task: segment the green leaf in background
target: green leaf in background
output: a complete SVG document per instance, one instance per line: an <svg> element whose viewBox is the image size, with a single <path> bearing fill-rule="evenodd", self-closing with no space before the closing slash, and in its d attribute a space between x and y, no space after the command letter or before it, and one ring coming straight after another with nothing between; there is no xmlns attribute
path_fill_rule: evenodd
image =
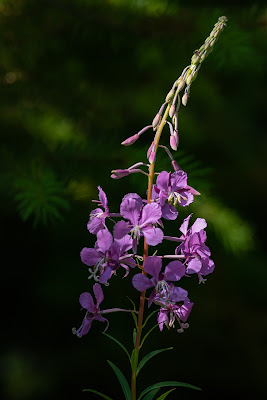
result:
<svg viewBox="0 0 267 400"><path fill-rule="evenodd" d="M111 366L115 373L120 383L126 400L131 400L131 393L129 385L125 377L118 367L115 366L111 361L107 360L108 364Z"/></svg>
<svg viewBox="0 0 267 400"><path fill-rule="evenodd" d="M17 207L18 212L23 221L25 221L31 217L33 217L33 225L35 226L41 223L45 225L56 220L63 220L62 212L67 210L71 207L65 196L65 190L61 182L56 177L53 171L49 168L33 165L29 173L14 180L13 186L15 194L14 197Z"/></svg>
<svg viewBox="0 0 267 400"><path fill-rule="evenodd" d="M158 388L153 390L152 390L142 399L145 400L153 400L154 396L157 394L160 389Z"/></svg>
<svg viewBox="0 0 267 400"><path fill-rule="evenodd" d="M173 391L177 389L174 389L176 388L172 389L166 392L156 399L157 400L163 400L167 397L169 393L173 392Z"/></svg>
<svg viewBox="0 0 267 400"><path fill-rule="evenodd" d="M123 350L127 355L130 361L130 357L129 353L123 344L118 340L112 336L104 332L103 333L104 335L108 337L112 340L116 342Z"/></svg>
<svg viewBox="0 0 267 400"><path fill-rule="evenodd" d="M84 389L83 392L87 392L88 391L94 393L107 400L114 400L108 396L101 393L95 390L89 389Z"/></svg>
<svg viewBox="0 0 267 400"><path fill-rule="evenodd" d="M168 348L162 349L153 351L146 355L140 362L137 369L137 375L146 363L152 358L156 355L160 353L168 350L172 350L173 348L174 347L170 347Z"/></svg>
<svg viewBox="0 0 267 400"><path fill-rule="evenodd" d="M155 389L158 388L170 386L184 387L196 390L203 390L199 388L190 384L174 381L166 381L164 382L160 382L152 385L145 389L138 398L138 400L140 400L144 395L150 391Z"/></svg>

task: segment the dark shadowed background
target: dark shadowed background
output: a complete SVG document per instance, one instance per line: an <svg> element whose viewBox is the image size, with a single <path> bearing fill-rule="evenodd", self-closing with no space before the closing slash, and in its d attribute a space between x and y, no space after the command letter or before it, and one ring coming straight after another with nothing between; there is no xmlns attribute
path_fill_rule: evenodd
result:
<svg viewBox="0 0 267 400"><path fill-rule="evenodd" d="M106 361L111 360L130 376L126 358L122 350L102 334L103 325L96 322L88 335L81 339L72 335L72 326L79 327L83 317L78 300L80 293L91 289L87 268L80 260L80 249L94 246L94 236L89 234L86 227L99 184L107 193L110 209L117 212L122 195L134 191L145 197L146 178L138 175L115 181L110 178L110 171L146 160L146 151L152 139L152 132L148 132L131 147L119 146L122 141L150 123L174 81L189 63L194 50L200 47L220 15L227 15L228 24L193 84L187 107L182 108L179 121L180 147L174 158L189 175L189 184L202 193L193 204L181 211L178 221L169 226L175 232L189 212L208 221L208 242L216 268L204 285L198 285L196 277L186 281L190 299L195 303L189 319L190 328L181 335L176 330L154 331L143 350L174 346L174 350L160 355L144 367L139 383L141 389L160 380L178 380L202 387L203 393L179 388L167 398L191 399L244 396L262 400L267 395L266 364L267 307L266 284L267 274L265 250L266 192L266 135L264 129L266 110L266 79L267 7L258 2L232 6L220 0L215 3L156 0L38 0L1 0L0 5L0 50L1 210L2 224L1 389L4 400L93 399L98 397L81 390L90 387L122 400L121 389ZM122 280L119 274L105 290L104 307L129 307L128 296L138 303L138 294L131 286L131 280ZM131 348L133 323L130 315L111 315L109 333ZM164 154L159 152L159 166L171 168ZM161 142L168 144L167 126Z"/></svg>

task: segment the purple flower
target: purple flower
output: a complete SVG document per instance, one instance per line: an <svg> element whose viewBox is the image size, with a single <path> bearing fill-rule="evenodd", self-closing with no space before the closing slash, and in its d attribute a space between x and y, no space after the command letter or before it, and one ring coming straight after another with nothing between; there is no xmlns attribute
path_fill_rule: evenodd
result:
<svg viewBox="0 0 267 400"><path fill-rule="evenodd" d="M167 199L169 205L173 204L175 206L179 204L184 207L192 203L194 199L194 195L198 195L201 194L191 187L187 185L187 175L184 171L180 170L171 174L166 171L162 171L158 176L154 189L159 195L159 201L161 206L165 206L164 205Z"/></svg>
<svg viewBox="0 0 267 400"><path fill-rule="evenodd" d="M189 325L185 323L187 320L192 308L194 303L190 302L189 298L187 297L183 299L184 301L183 305L179 306L170 302L166 305L161 308L158 314L158 319L159 329L162 331L165 324L169 330L169 327L173 327L176 319L180 327L176 332L181 333L185 330L184 329L189 327Z"/></svg>
<svg viewBox="0 0 267 400"><path fill-rule="evenodd" d="M144 236L148 245L155 246L163 241L163 231L159 228L155 228L153 225L157 223L161 217L162 214L160 206L154 202L143 205L143 201L139 195L135 193L128 193L122 200L120 208L120 213L128 222L123 220L118 222L114 227L114 236L117 240L123 238L127 233L131 233L133 240L133 250L135 254L140 237L140 236Z"/></svg>
<svg viewBox="0 0 267 400"><path fill-rule="evenodd" d="M105 284L115 271L121 266L126 270L125 276L127 276L129 272L129 267L135 267L135 260L126 252L132 248L132 239L128 234L120 240L116 239L114 241L111 233L107 229L103 229L97 232L97 240L94 248L83 248L81 252L81 261L88 266L94 266L94 269L89 268L90 275L89 278L94 277L95 280Z"/></svg>
<svg viewBox="0 0 267 400"><path fill-rule="evenodd" d="M87 229L88 229L90 233L95 234L100 230L105 228L106 227L105 223L105 219L109 216L109 212L107 196L100 186L98 186L99 194L99 200L95 200L93 201L99 203L100 206L104 208L104 210L101 208L97 208L93 210L90 214L90 219L87 225Z"/></svg>
<svg viewBox="0 0 267 400"><path fill-rule="evenodd" d="M206 281L201 277L211 273L214 269L214 262L210 258L211 253L209 249L205 244L206 238L207 238L206 233L204 230L207 225L206 220L198 217L193 224L188 230L189 221L192 215L191 213L183 222L180 228L182 234L181 239L184 241L176 248L175 252L177 255L180 251L181 254L186 256L188 262L187 265L186 273L190 274L197 273L199 278L200 283Z"/></svg>
<svg viewBox="0 0 267 400"><path fill-rule="evenodd" d="M176 260L169 263L166 267L164 273L161 272L162 264L162 259L157 256L151 256L146 258L144 265L144 271L148 274L153 276L150 279L143 274L137 274L133 276L132 282L133 286L139 291L144 291L150 288L154 287L154 288L149 298L148 305L149 307L154 300L155 299L162 299L164 298L166 302L170 297L173 284L169 284L168 282L179 281L181 277L185 275L185 267L180 261Z"/></svg>
<svg viewBox="0 0 267 400"><path fill-rule="evenodd" d="M105 330L107 330L109 324L108 320L101 315L100 307L99 307L104 298L103 292L101 286L96 282L93 287L94 294L96 299L96 303L95 305L91 294L87 292L81 294L79 299L80 305L81 303L82 308L86 310L86 313L81 326L79 329L73 328L72 332L80 338L86 334L87 334L90 329L93 320L97 320L101 322L106 322L107 324Z"/></svg>

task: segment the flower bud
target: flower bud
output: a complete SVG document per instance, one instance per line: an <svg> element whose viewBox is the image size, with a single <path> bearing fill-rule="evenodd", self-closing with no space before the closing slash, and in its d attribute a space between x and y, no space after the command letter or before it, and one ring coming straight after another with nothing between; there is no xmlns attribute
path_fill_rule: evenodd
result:
<svg viewBox="0 0 267 400"><path fill-rule="evenodd" d="M155 162L156 158L155 152L153 150L150 154L149 159L148 159L150 163L151 164Z"/></svg>
<svg viewBox="0 0 267 400"><path fill-rule="evenodd" d="M174 93L174 89L171 89L167 95L165 101L168 102L173 99L175 91Z"/></svg>
<svg viewBox="0 0 267 400"><path fill-rule="evenodd" d="M178 163L174 160L173 159L171 163L174 169L174 171L177 171L181 170L180 165L179 167Z"/></svg>
<svg viewBox="0 0 267 400"><path fill-rule="evenodd" d="M198 63L200 59L200 57L197 50L193 55L191 59L191 64L195 65L198 64Z"/></svg>
<svg viewBox="0 0 267 400"><path fill-rule="evenodd" d="M131 173L126 169L127 170L121 169L117 169L119 170L114 170L110 171L112 172L111 178L115 179L119 179L123 177L127 176Z"/></svg>
<svg viewBox="0 0 267 400"><path fill-rule="evenodd" d="M127 146L132 145L139 137L139 135L137 134L134 135L128 138L120 144Z"/></svg>
<svg viewBox="0 0 267 400"><path fill-rule="evenodd" d="M172 118L174 114L175 110L175 106L173 103L170 108L169 113L170 118Z"/></svg>
<svg viewBox="0 0 267 400"><path fill-rule="evenodd" d="M182 79L179 84L177 88L177 92L179 93L183 88L185 84L185 79Z"/></svg>
<svg viewBox="0 0 267 400"><path fill-rule="evenodd" d="M161 120L161 114L157 113L153 120L152 125L153 129L155 129L157 127Z"/></svg>
<svg viewBox="0 0 267 400"><path fill-rule="evenodd" d="M182 98L182 103L185 107L187 104L188 98L188 94L189 93L185 92Z"/></svg>
<svg viewBox="0 0 267 400"><path fill-rule="evenodd" d="M176 151L177 149L176 141L174 135L171 135L170 138L170 146L172 149L172 150Z"/></svg>

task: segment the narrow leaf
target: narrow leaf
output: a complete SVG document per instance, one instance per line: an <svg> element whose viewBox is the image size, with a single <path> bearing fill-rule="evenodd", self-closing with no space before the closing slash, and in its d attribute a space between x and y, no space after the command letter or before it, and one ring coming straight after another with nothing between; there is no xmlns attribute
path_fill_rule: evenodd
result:
<svg viewBox="0 0 267 400"><path fill-rule="evenodd" d="M117 343L124 351L127 355L130 361L130 357L129 353L123 344L118 340L112 336L104 332L103 333L103 334L111 339Z"/></svg>
<svg viewBox="0 0 267 400"><path fill-rule="evenodd" d="M130 363L131 361L131 364L132 372L136 373L138 362L138 353L135 347L132 352Z"/></svg>
<svg viewBox="0 0 267 400"><path fill-rule="evenodd" d="M84 389L83 392L89 391L90 392L94 393L107 400L114 400L108 396L105 395L95 390L89 389Z"/></svg>
<svg viewBox="0 0 267 400"><path fill-rule="evenodd" d="M135 327L133 330L133 344L135 347L136 341L137 331Z"/></svg>
<svg viewBox="0 0 267 400"><path fill-rule="evenodd" d="M146 355L140 362L137 369L137 375L143 367L151 358L160 353L164 351L171 350L174 348L172 347L168 347L170 348L161 349L153 351Z"/></svg>
<svg viewBox="0 0 267 400"><path fill-rule="evenodd" d="M129 385L125 377L118 367L115 366L111 361L107 360L108 364L111 366L115 373L120 383L126 400L131 400L131 393Z"/></svg>
<svg viewBox="0 0 267 400"><path fill-rule="evenodd" d="M167 381L165 382L160 382L150 386L144 390L141 394L138 399L139 400L147 393L150 391L155 389L158 388L170 386L184 387L197 390L203 390L195 386L185 383L174 381Z"/></svg>
<svg viewBox="0 0 267 400"><path fill-rule="evenodd" d="M153 390L152 390L142 399L145 400L153 400L154 397L160 389L158 388Z"/></svg>
<svg viewBox="0 0 267 400"><path fill-rule="evenodd" d="M140 349L142 347L145 340L148 336L158 325L159 324L157 324L153 326L146 334L142 340L140 345Z"/></svg>
<svg viewBox="0 0 267 400"><path fill-rule="evenodd" d="M136 311L136 307L134 301L130 298L127 296L128 299L132 304L134 308L134 311Z"/></svg>
<svg viewBox="0 0 267 400"><path fill-rule="evenodd" d="M166 392L156 399L157 400L164 400L168 395L170 393L175 390L177 389L174 389L176 388L172 389Z"/></svg>
<svg viewBox="0 0 267 400"><path fill-rule="evenodd" d="M153 315L160 310L158 309L155 310L149 314L147 318L146 318L144 322L143 327L143 329L148 321L152 316Z"/></svg>
<svg viewBox="0 0 267 400"><path fill-rule="evenodd" d="M136 328L136 330L138 326L137 317L135 313L131 311L131 314L134 320Z"/></svg>

